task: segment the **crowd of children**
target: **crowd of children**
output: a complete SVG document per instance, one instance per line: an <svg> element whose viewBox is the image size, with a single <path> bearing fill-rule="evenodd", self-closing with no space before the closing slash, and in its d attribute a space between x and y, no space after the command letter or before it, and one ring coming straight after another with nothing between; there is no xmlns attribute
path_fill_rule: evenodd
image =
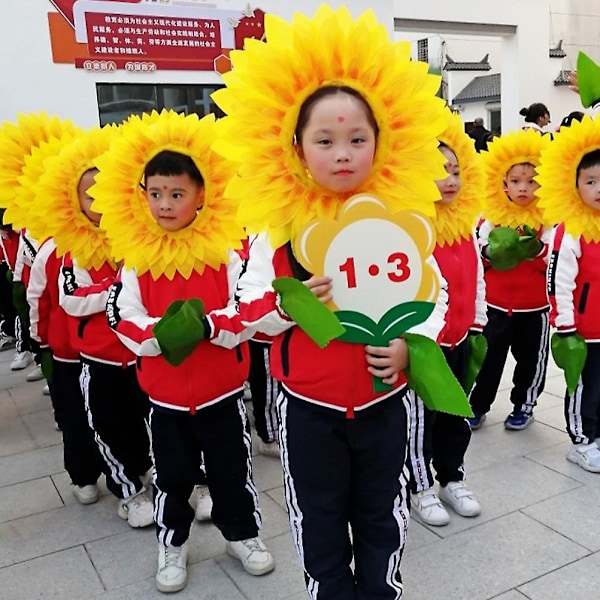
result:
<svg viewBox="0 0 600 600"><path fill-rule="evenodd" d="M232 53L233 70L214 99L227 115L221 120L163 112L84 132L44 115L29 115L0 128L0 150L11 147L12 156L0 156L0 208L4 208L0 273L0 351L18 344L14 369L37 363L28 380L45 377L64 447L64 465L80 504L96 503L100 474L116 499L116 513L133 528L155 525L158 544L157 589L173 593L185 587L191 522L211 519L226 540L226 551L254 576L273 571L276 562L260 537L262 521L253 475L250 425L244 400L249 380L260 453L280 457L291 531L312 600L399 599L403 593L400 567L410 513L426 524L440 527L451 521L446 507L469 519L485 510L466 484L464 465L472 430L480 429L495 399L509 349L516 361L505 428L519 431L529 426L544 384L550 347L566 378L565 421L571 443L566 458L587 471L600 472L600 321L592 310L600 269L600 120L574 120L551 139L534 127L496 137L479 156L459 120L435 96L437 80L411 58L406 43L392 43L370 12L354 20L346 10L321 7L312 19L298 14L290 24L269 15L267 41L247 40L245 50ZM373 194L394 211L420 211L430 218L438 245L422 264L436 279L429 317L386 343L351 343L343 338L319 344L274 280L291 277L304 283L311 315L336 302L335 274L306 269L294 241L302 228L320 219L331 219L356 194ZM470 418L434 410L407 384L418 354L412 354L407 334L418 334L441 345L447 365L470 399ZM407 257L395 263L391 281L405 270Z"/></svg>

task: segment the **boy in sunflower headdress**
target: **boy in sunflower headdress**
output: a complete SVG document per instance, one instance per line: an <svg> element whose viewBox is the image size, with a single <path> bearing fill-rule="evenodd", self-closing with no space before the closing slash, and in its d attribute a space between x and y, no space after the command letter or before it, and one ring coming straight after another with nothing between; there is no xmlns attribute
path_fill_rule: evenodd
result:
<svg viewBox="0 0 600 600"><path fill-rule="evenodd" d="M552 307L551 318L557 330L552 337L552 352L558 366L564 369L567 386L564 402L566 428L572 443L567 450L566 459L587 471L600 473L600 451L598 444L600 433L600 325L597 308L600 283L600 120L586 117L580 122L573 122L570 127L561 129L551 146L543 152L538 179L542 186L539 203L548 222L559 223L555 233L548 275L548 291Z"/></svg>
<svg viewBox="0 0 600 600"><path fill-rule="evenodd" d="M479 242L484 263L488 322L483 332L489 348L470 397L474 416L470 421L472 429L480 428L495 399L509 349L516 361L510 398L513 409L503 422L508 430L524 430L533 420L533 410L544 387L548 357L549 335L549 306L545 283L548 248L553 229L542 226L542 211L537 204L538 184L535 178L542 150L551 142L548 136L542 136L535 130L529 129L510 133L494 140L482 156L486 180L483 217L478 229Z"/></svg>
<svg viewBox="0 0 600 600"><path fill-rule="evenodd" d="M243 261L232 248L241 248L245 233L234 217L238 203L222 197L234 165L213 154L210 147L215 137L215 116L186 116L167 111L140 119L133 118L122 127L122 134L99 162L100 174L92 191L114 249L124 264L107 300L108 321L123 343L137 355L137 374L141 387L150 395L152 444L155 463L154 497L158 551L157 588L163 592L176 592L186 586L188 541L195 510L188 504L204 458L208 487L213 501L212 520L226 539L226 553L240 560L244 569L252 575L262 575L274 570L274 560L259 536L261 519L256 488L252 479L250 431L242 395L249 366L247 345L242 343L253 334L243 326L236 310L234 292Z"/></svg>
<svg viewBox="0 0 600 600"><path fill-rule="evenodd" d="M437 241L434 256L448 285L448 310L445 316L446 324L439 341L449 366L468 395L474 379L474 371L481 362L482 330L487 323L483 266L474 232L477 218L480 213L480 198L483 176L479 158L469 137L465 134L462 122L458 115L449 115L449 126L440 137L440 152L445 156L447 177L436 181L440 197L436 205L436 216L433 220ZM465 485L464 459L472 434L467 420L455 415L429 410L418 397L411 411L411 436L409 465L412 471L411 492L412 490L411 510L421 521L434 526L446 525L451 520L444 503L464 518L480 515L481 508L475 496ZM439 494L435 492L432 464L439 484Z"/></svg>

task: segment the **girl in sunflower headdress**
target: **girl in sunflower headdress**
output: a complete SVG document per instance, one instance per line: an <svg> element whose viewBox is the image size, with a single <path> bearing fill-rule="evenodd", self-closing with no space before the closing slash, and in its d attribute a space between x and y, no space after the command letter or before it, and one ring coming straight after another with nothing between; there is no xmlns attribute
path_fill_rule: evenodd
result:
<svg viewBox="0 0 600 600"><path fill-rule="evenodd" d="M566 458L587 471L600 473L600 451L598 444L600 432L600 320L596 309L600 284L600 120L586 117L580 122L573 122L569 128L562 128L552 144L543 153L538 179L542 186L539 203L548 222L559 223L555 233L548 275L548 290L552 306L551 319L557 331L552 337L552 352L558 366L564 369L567 385L564 402L566 429L572 442L567 451Z"/></svg>
<svg viewBox="0 0 600 600"><path fill-rule="evenodd" d="M225 538L227 554L240 560L245 570L255 576L273 571L275 561L258 535L261 525L258 494L252 478L250 432L242 395L249 365L246 341L253 334L242 325L235 304L235 285L243 263L235 248L241 249L245 233L234 217L238 202L223 198L223 191L235 165L217 156L209 149L216 136L214 114L200 119L166 111L141 119L132 117L122 128L122 134L98 162L100 173L92 192L116 254L124 262L107 302L108 322L123 343L137 355L137 375L141 386L150 396L152 409L150 422L155 463L154 485L158 547L157 588L163 592L175 592L186 587L188 540L195 512L189 503L204 458L208 486L213 502L212 519Z"/></svg>
<svg viewBox="0 0 600 600"><path fill-rule="evenodd" d="M484 332L488 345L488 352L469 399L475 416L470 421L472 430L480 427L494 402L509 349L516 361L510 398L514 408L504 421L506 429L523 430L533 421L533 410L545 384L549 339L549 306L545 284L548 248L553 229L542 226L542 212L537 203L538 184L535 178L542 150L552 142L548 136L541 136L536 130L529 129L510 133L494 140L482 156L486 180L483 219L478 229L479 241L484 262L488 319Z"/></svg>
<svg viewBox="0 0 600 600"><path fill-rule="evenodd" d="M411 62L409 44L390 42L386 31L369 11L354 21L346 9L321 6L312 19L296 13L291 25L269 14L265 19L266 43L246 39L245 51L232 53L233 71L225 76L226 87L214 96L226 113L216 150L241 161L237 176L230 185L227 193L244 199L239 215L252 233L266 232L252 240L248 266L240 281L240 312L245 322L274 338L271 354L271 373L283 384L278 405L281 453L291 529L311 598L322 600L361 598L398 599L402 594L400 564L409 516L406 459L408 414L407 385L402 371L409 364L406 341L398 337L383 347L332 341L321 349L283 309L284 296L273 289L273 279L284 276L301 280L323 304L334 296L331 277L315 277L299 264L290 242L303 227L318 218L334 218L352 196L360 192L370 193L388 202L395 211L413 209L432 215L438 191L430 175L443 177L443 161L435 140L446 124L446 112L435 96L438 83L419 62ZM424 335L436 338L443 326L445 306L437 305L433 317L420 327ZM389 387L385 393L373 390L372 376L380 377Z"/></svg>
<svg viewBox="0 0 600 600"><path fill-rule="evenodd" d="M458 115L449 115L449 127L440 137L440 151L445 159L446 178L436 181L441 199L436 204L436 216L433 221L437 240L434 256L448 285L449 306L445 316L446 326L439 341L449 366L468 393L473 382L468 367L477 361L477 346L481 339L481 331L487 323L483 266L474 232L477 218L480 213L480 198L483 176L479 158L469 137L465 134L462 122ZM434 526L446 525L451 520L440 499L458 514L467 517L477 516L481 511L480 504L464 483L464 460L471 436L469 424L463 417L427 409L418 397L411 415L410 465L412 473L411 487L412 495L411 510L421 521ZM439 495L435 492L431 463L434 468L439 485Z"/></svg>

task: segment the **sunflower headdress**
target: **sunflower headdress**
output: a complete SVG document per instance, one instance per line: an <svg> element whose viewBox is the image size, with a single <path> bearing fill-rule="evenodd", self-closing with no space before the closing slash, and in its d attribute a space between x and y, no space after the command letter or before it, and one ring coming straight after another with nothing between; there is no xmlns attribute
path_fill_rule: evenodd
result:
<svg viewBox="0 0 600 600"><path fill-rule="evenodd" d="M100 268L107 260L111 260L112 254L105 232L97 227L82 213L77 190L80 179L85 172L95 167L95 160L108 149L118 130L117 126L106 126L102 128L97 127L81 133L69 143L65 143L59 154L46 160L44 164L46 171L40 178L35 188L36 197L31 209L30 217L32 229L39 233L38 238L54 237L58 256L69 252L83 268Z"/></svg>
<svg viewBox="0 0 600 600"><path fill-rule="evenodd" d="M576 187L576 177L577 169L584 155L600 148L600 120L593 120L587 115L582 122L573 121L570 127L562 128L553 141L543 152L536 180L541 185L538 204L543 211L545 221L549 224L564 223L566 232L575 237L583 236L586 241L600 242L600 212L583 204Z"/></svg>
<svg viewBox="0 0 600 600"><path fill-rule="evenodd" d="M71 136L80 131L69 120L63 121L56 117L49 117L45 112L40 113L18 114L17 123L4 123L0 129L0 207L7 209L4 218L4 223L12 223L16 230L28 226L28 211L33 202L32 186L41 174L39 161L57 151L63 136Z"/></svg>
<svg viewBox="0 0 600 600"><path fill-rule="evenodd" d="M216 151L240 163L238 174L228 186L227 194L240 199L240 219L250 232L268 231L273 247L278 247L294 237L303 224L318 218L333 218L350 193L339 194L322 188L311 179L292 145L301 105L317 89L326 85L345 85L359 92L371 107L379 128L376 153L371 174L365 183L351 193L367 192L385 201L395 210L417 210L429 216L434 214L433 202L439 197L434 180L443 177L443 158L437 148L436 138L447 125L443 102L435 96L440 79L427 73L427 64L410 60L410 43L391 42L385 28L370 10L354 20L344 6L336 10L322 4L312 18L296 13L291 24L271 14L265 16L266 42L247 38L244 50L231 52L233 70L223 76L227 87L214 93L213 98L228 116L219 121L221 137L215 146Z"/></svg>
<svg viewBox="0 0 600 600"><path fill-rule="evenodd" d="M483 216L496 225L511 227L526 225L533 228L539 228L543 221L542 212L538 205L537 199L527 206L520 206L510 200L504 189L504 179L506 174L514 164L531 163L537 169L540 164L540 157L543 149L551 143L551 137L542 135L534 129L528 129L511 132L496 138L488 146L488 151L481 154L485 177Z"/></svg>
<svg viewBox="0 0 600 600"><path fill-rule="evenodd" d="M448 127L439 137L440 142L445 143L456 156L460 171L461 187L451 204L444 204L440 202L435 203L436 215L433 223L436 233L437 242L441 245L450 244L463 238L468 239L476 224L477 218L481 212L481 198L483 190L484 181L480 158L474 147L473 140L465 133L462 121L458 115L450 113Z"/></svg>
<svg viewBox="0 0 600 600"><path fill-rule="evenodd" d="M154 280L163 275L172 280L177 271L187 279L193 271L202 273L206 265L215 269L227 262L229 248L240 248L245 232L236 219L238 200L223 197L224 188L235 170L235 165L212 152L211 148L216 136L214 115L208 115L200 120L196 114L185 116L169 110L143 118L130 118L120 129L119 135L111 145L110 150L96 161L100 171L89 193L95 199L92 208L102 214L101 227L106 230L115 258L141 274L149 271ZM150 160L165 149L191 156L203 177L205 184L204 204L194 221L187 227L173 232L164 230L154 221L141 186L145 167Z"/></svg>

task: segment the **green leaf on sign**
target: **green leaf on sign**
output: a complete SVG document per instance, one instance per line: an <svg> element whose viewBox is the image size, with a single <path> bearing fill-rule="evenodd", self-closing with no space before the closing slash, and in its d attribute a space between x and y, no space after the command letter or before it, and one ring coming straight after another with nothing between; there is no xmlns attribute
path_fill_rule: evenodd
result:
<svg viewBox="0 0 600 600"><path fill-rule="evenodd" d="M345 329L345 332L337 339L344 342L377 345L379 340L377 334L378 327L376 323L366 315L353 311L348 311L344 310L335 312L336 316Z"/></svg>
<svg viewBox="0 0 600 600"><path fill-rule="evenodd" d="M387 341L397 338L409 329L426 321L433 311L435 304L429 302L413 301L398 305L389 310L381 319L378 324L379 333L382 338Z"/></svg>

